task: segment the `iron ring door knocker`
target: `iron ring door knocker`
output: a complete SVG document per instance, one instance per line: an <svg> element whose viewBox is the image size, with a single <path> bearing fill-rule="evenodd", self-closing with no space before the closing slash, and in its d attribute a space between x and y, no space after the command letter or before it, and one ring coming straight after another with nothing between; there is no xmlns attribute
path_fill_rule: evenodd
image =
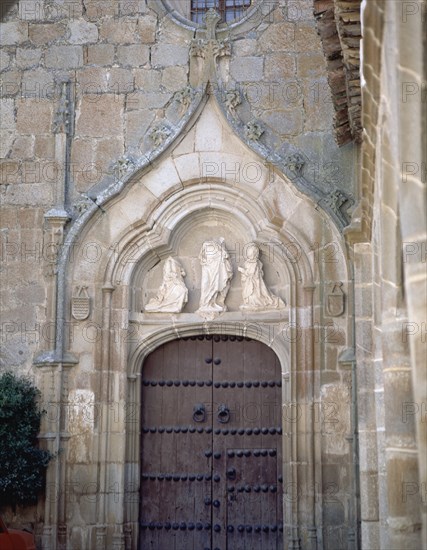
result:
<svg viewBox="0 0 427 550"><path fill-rule="evenodd" d="M193 410L193 420L196 422L204 422L206 419L206 413L205 406L202 404L195 404Z"/></svg>
<svg viewBox="0 0 427 550"><path fill-rule="evenodd" d="M218 408L218 414L217 418L220 423L228 423L230 419L230 411L228 407L224 404L220 404Z"/></svg>

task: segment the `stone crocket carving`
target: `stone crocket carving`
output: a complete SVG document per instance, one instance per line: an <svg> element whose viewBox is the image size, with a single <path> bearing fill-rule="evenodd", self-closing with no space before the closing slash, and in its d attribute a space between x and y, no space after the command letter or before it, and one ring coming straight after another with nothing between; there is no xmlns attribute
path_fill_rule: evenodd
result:
<svg viewBox="0 0 427 550"><path fill-rule="evenodd" d="M237 268L241 274L243 287L242 292L243 303L240 307L241 310L254 311L259 311L269 309L277 309L285 307L285 303L280 298L276 296L268 290L263 279L263 267L259 257L259 247L254 243L250 243L246 248L246 260L243 267Z"/></svg>
<svg viewBox="0 0 427 550"><path fill-rule="evenodd" d="M199 257L202 268L200 305L197 313L207 318L213 318L217 315L227 310L225 301L230 285L233 272L228 252L225 247L224 238L217 240L210 240L203 243Z"/></svg>
<svg viewBox="0 0 427 550"><path fill-rule="evenodd" d="M171 257L168 257L164 264L163 273L163 280L155 298L152 298L145 307L145 312L158 312L177 313L181 312L188 300L188 290L184 282L183 278L186 274L179 263Z"/></svg>

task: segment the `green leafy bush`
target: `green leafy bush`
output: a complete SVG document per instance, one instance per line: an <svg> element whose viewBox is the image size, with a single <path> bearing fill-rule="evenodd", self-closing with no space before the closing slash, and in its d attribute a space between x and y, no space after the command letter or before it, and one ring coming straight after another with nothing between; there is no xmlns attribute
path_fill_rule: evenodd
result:
<svg viewBox="0 0 427 550"><path fill-rule="evenodd" d="M39 390L28 380L24 378L19 378L9 372L0 375L0 505L30 504L35 502L44 485L44 475L47 466L53 455L48 451L37 448L37 435L39 431L42 412L38 409L37 399L40 394Z"/></svg>

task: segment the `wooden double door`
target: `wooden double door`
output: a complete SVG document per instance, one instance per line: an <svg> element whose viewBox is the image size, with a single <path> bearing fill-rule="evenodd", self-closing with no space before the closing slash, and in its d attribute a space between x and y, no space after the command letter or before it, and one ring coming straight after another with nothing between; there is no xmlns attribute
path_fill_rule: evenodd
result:
<svg viewBox="0 0 427 550"><path fill-rule="evenodd" d="M282 498L283 494L282 464L281 383L280 365L272 349L256 341L232 336L199 336L176 340L159 347L147 358L143 369L142 384L140 537L138 549L175 550L268 550L283 548Z"/></svg>

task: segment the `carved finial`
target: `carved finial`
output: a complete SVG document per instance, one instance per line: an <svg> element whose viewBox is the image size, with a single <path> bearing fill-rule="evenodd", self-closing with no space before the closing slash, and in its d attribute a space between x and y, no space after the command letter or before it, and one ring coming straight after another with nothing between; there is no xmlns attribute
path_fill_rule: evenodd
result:
<svg viewBox="0 0 427 550"><path fill-rule="evenodd" d="M254 141L258 141L263 133L264 133L264 129L260 123L256 121L253 120L246 124L245 129L245 137L249 140Z"/></svg>
<svg viewBox="0 0 427 550"><path fill-rule="evenodd" d="M210 8L207 12L204 18L204 21L206 25L207 31L206 35L208 40L214 40L216 37L216 28L221 18L220 14L214 8Z"/></svg>

